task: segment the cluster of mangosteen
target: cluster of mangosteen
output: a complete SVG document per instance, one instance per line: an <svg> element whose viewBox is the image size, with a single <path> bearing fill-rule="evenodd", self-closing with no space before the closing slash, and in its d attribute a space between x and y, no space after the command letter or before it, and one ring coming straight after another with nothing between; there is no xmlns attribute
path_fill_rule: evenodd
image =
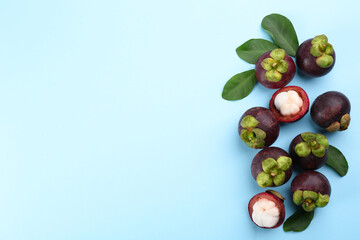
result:
<svg viewBox="0 0 360 240"><path fill-rule="evenodd" d="M278 89L273 95L269 104L269 108L255 107L248 109L242 116L239 122L238 131L241 138L247 146L256 149L263 149L252 159L251 170L252 176L260 187L276 187L285 184L291 177L294 165L303 171L294 178L291 184L291 191L294 204L302 207L304 211L311 212L316 208L326 206L330 200L331 187L327 178L319 172L315 171L324 165L327 161L329 142L324 135L317 133L305 132L298 135L291 141L288 152L278 147L270 147L278 137L280 129L280 123L290 123L300 119L309 111L309 99L305 91L297 86L286 86L294 77L296 70L295 64L291 57L282 49L275 49L263 54L257 61L255 69L256 78L265 88ZM317 97L313 103L310 111L312 120L320 127L330 132L347 130L350 122L350 102L344 94L336 91L329 91ZM325 35L319 35L302 43L299 47L296 54L296 65L304 74L315 77L322 76L330 72L335 63L335 51ZM250 217L257 226L264 228L275 228L280 226L285 218L284 198L276 191L270 190L256 195L249 201L248 209Z"/></svg>

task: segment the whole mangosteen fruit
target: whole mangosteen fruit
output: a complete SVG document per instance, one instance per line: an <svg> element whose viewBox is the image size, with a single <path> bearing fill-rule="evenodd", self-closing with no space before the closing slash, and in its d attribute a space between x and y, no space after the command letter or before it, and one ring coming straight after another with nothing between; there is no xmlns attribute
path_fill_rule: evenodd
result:
<svg viewBox="0 0 360 240"><path fill-rule="evenodd" d="M273 187L280 186L287 182L291 177L293 169L292 160L287 152L280 148L276 147L268 147L263 149L258 153L254 157L251 165L251 169L252 175L260 187Z"/></svg>
<svg viewBox="0 0 360 240"><path fill-rule="evenodd" d="M296 70L295 64L291 57L286 54L285 50L281 49L274 49L274 50L267 52L260 56L256 63L255 68L255 75L260 84L268 88L275 89L283 87L289 83L293 78L295 74Z"/></svg>
<svg viewBox="0 0 360 240"><path fill-rule="evenodd" d="M263 192L256 195L250 199L248 206L249 215L252 221L259 227L269 229L276 228L280 226L283 222L285 218L285 208L283 203L284 199L278 192L272 190L268 190L270 191Z"/></svg>
<svg viewBox="0 0 360 240"><path fill-rule="evenodd" d="M309 100L308 96L305 91L301 88L297 86L288 86L278 90L273 94L271 99L269 105L270 110L274 113L275 117L280 121L278 122L288 123L296 121L300 119L308 112L309 106Z"/></svg>
<svg viewBox="0 0 360 240"><path fill-rule="evenodd" d="M331 187L329 182L327 178L322 174L316 171L305 171L296 176L293 180L291 184L291 191L294 204L301 206L305 211L309 212L313 211L317 207L323 207L327 205L329 201L329 199L331 192Z"/></svg>
<svg viewBox="0 0 360 240"><path fill-rule="evenodd" d="M328 153L329 142L325 136L320 134L308 132L305 132L298 135L294 138L290 144L289 149L289 153L295 165L305 170L314 170L319 168L325 164L327 159Z"/></svg>
<svg viewBox="0 0 360 240"><path fill-rule="evenodd" d="M350 117L350 113L351 107L349 99L343 94L339 92L335 91L330 91L324 93L316 98L312 105L310 114L313 121L320 127L325 129L330 132L338 131L342 131L347 129L350 123L351 118Z"/></svg>
<svg viewBox="0 0 360 240"><path fill-rule="evenodd" d="M269 146L274 143L277 138L279 134L280 127L278 121L274 115L269 109L262 107L254 107L249 109L244 113L240 119L238 126L238 131L241 138L245 143L248 146L255 149L263 148Z"/></svg>
<svg viewBox="0 0 360 240"><path fill-rule="evenodd" d="M315 77L323 76L330 72L334 66L335 62L335 52L332 45L328 42L328 38L324 35L320 35L310 39L304 41L299 47L296 54L296 64L301 71L307 75Z"/></svg>

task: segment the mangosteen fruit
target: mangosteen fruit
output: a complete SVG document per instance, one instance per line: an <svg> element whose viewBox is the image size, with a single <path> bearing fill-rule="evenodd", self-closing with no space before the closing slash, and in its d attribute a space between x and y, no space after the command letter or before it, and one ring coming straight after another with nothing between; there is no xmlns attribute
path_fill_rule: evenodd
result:
<svg viewBox="0 0 360 240"><path fill-rule="evenodd" d="M310 112L312 120L320 127L325 129L330 132L338 131L342 131L347 129L350 123L351 118L350 117L350 113L351 107L349 99L343 94L339 92L335 91L328 91L317 97L313 103L311 107L311 111Z"/></svg>
<svg viewBox="0 0 360 240"><path fill-rule="evenodd" d="M286 54L285 50L281 49L274 49L274 50L267 52L260 56L256 63L255 68L255 75L260 84L266 87L271 89L275 89L283 87L289 83L293 78L295 74L296 70L295 64L291 57Z"/></svg>
<svg viewBox="0 0 360 240"><path fill-rule="evenodd" d="M331 187L329 182L327 178L322 174L316 171L309 170L311 171L306 171L301 173L294 178L291 184L291 190L293 201L296 205L301 206L305 211L309 212L313 211L317 207L323 207L327 205L329 201L329 199L331 192Z"/></svg>
<svg viewBox="0 0 360 240"><path fill-rule="evenodd" d="M259 227L264 228L270 229L279 227L283 222L285 218L285 208L283 202L285 200L278 192L271 190L264 192L260 193L251 198L248 205L248 209L251 220Z"/></svg>
<svg viewBox="0 0 360 240"><path fill-rule="evenodd" d="M255 149L263 148L269 146L274 143L277 138L279 134L280 127L278 121L274 115L269 109L262 107L254 107L249 109L244 113L240 119L238 126L238 131L241 138L245 143L248 146Z"/></svg>
<svg viewBox="0 0 360 240"><path fill-rule="evenodd" d="M325 164L327 159L329 143L327 139L324 135L315 133L305 132L298 135L294 138L290 144L289 151L290 156L292 159L295 165L305 170L314 170L319 168Z"/></svg>
<svg viewBox="0 0 360 240"><path fill-rule="evenodd" d="M292 160L289 155L286 151L280 148L276 147L268 147L263 149L258 153L254 156L251 166L251 171L252 175L260 187L275 187L280 186L287 182L291 177L293 169L292 164Z"/></svg>
<svg viewBox="0 0 360 240"><path fill-rule="evenodd" d="M304 41L299 47L296 54L296 65L301 71L307 75L315 77L323 76L330 72L334 66L335 62L335 52L332 45L328 42L328 38L324 35L320 35L310 39Z"/></svg>
<svg viewBox="0 0 360 240"><path fill-rule="evenodd" d="M300 119L308 112L309 106L309 100L308 96L305 91L301 88L297 86L288 86L278 90L273 94L271 99L269 105L270 110L274 113L275 117L280 121L278 122L288 123L296 121Z"/></svg>

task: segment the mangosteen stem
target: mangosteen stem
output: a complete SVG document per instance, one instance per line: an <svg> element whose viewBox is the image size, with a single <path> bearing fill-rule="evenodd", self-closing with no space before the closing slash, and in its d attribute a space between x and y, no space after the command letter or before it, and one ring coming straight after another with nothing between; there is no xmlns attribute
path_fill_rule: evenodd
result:
<svg viewBox="0 0 360 240"><path fill-rule="evenodd" d="M316 205L314 201L310 199L307 199L302 205L303 209L307 212L309 212L313 211L316 207Z"/></svg>
<svg viewBox="0 0 360 240"><path fill-rule="evenodd" d="M315 140L311 142L310 141L310 145L312 148L316 148L318 144Z"/></svg>

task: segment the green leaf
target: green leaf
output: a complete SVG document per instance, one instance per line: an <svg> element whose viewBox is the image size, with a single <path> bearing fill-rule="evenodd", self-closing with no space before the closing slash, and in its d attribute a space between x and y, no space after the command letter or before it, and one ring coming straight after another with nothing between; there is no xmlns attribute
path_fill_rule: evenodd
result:
<svg viewBox="0 0 360 240"><path fill-rule="evenodd" d="M298 208L298 210L284 222L283 226L283 230L286 232L290 231L299 232L303 231L308 227L312 220L314 216L314 211L308 212L304 211L302 208Z"/></svg>
<svg viewBox="0 0 360 240"><path fill-rule="evenodd" d="M236 52L239 57L245 61L252 64L255 64L259 57L266 52L278 48L278 46L271 42L267 40L261 39L251 39L244 43L236 49Z"/></svg>
<svg viewBox="0 0 360 240"><path fill-rule="evenodd" d="M341 176L345 176L347 173L348 169L348 165L347 161L345 157L341 152L340 150L339 150L335 147L331 145L330 145L328 149L328 157L326 163L326 165L330 166L332 168Z"/></svg>
<svg viewBox="0 0 360 240"><path fill-rule="evenodd" d="M239 100L248 96L254 87L257 81L256 77L255 76L255 70L250 70L234 75L225 85L222 94L222 98L226 100Z"/></svg>
<svg viewBox="0 0 360 240"><path fill-rule="evenodd" d="M261 24L264 29L270 34L274 41L274 43L286 51L290 56L295 56L299 45L298 39L294 28L290 20L284 16L277 14L271 14L264 17Z"/></svg>

